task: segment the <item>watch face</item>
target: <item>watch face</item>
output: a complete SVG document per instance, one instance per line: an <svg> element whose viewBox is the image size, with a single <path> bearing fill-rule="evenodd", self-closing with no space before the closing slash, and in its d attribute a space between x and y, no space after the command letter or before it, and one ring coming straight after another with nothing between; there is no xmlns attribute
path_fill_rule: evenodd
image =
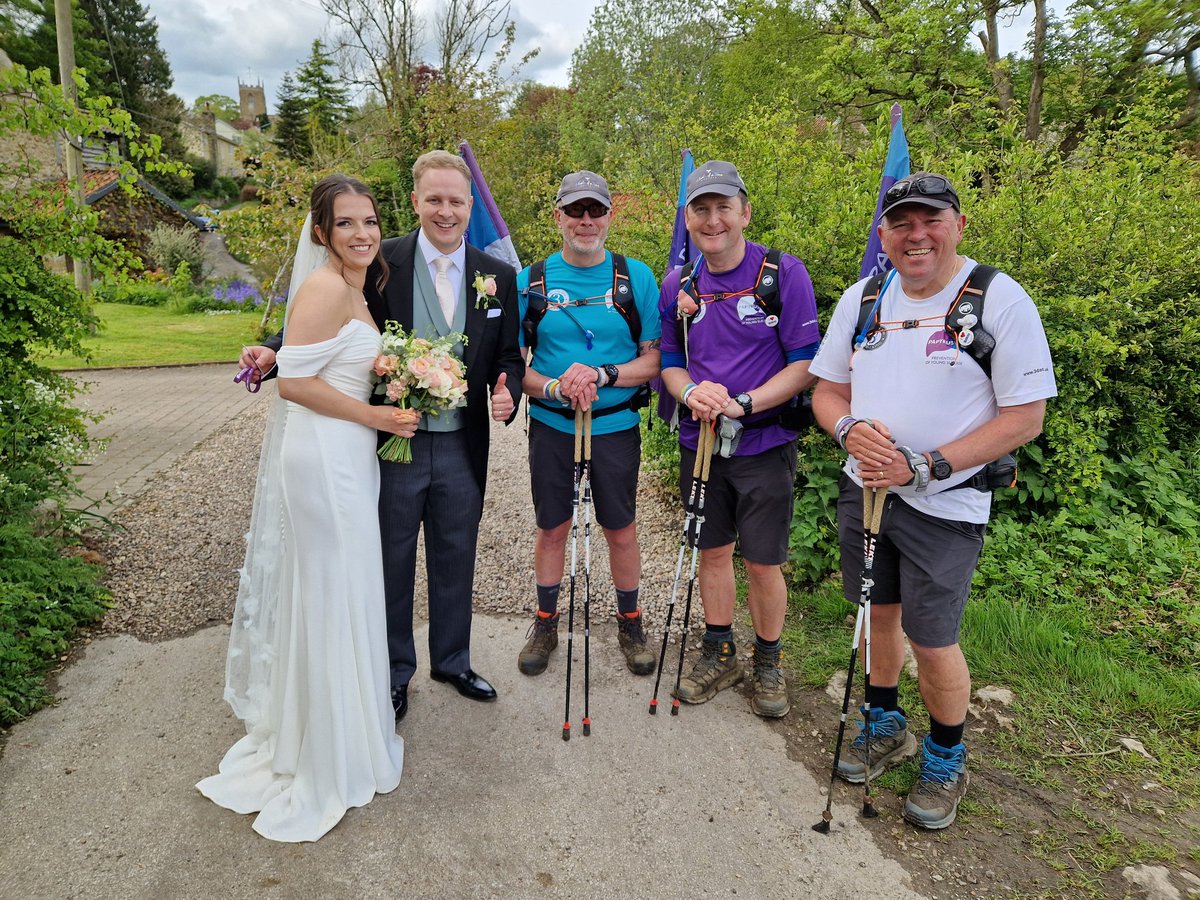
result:
<svg viewBox="0 0 1200 900"><path fill-rule="evenodd" d="M935 463L933 468L934 476L937 480L942 480L949 477L952 473L952 469L949 463L945 461L940 461Z"/></svg>

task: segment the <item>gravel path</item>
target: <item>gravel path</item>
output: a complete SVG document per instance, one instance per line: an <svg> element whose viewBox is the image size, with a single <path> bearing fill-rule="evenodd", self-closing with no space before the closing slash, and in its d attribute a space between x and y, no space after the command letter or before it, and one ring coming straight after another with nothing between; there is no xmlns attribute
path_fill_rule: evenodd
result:
<svg viewBox="0 0 1200 900"><path fill-rule="evenodd" d="M156 479L138 498L120 510L115 518L123 529L106 540L104 550L109 562L109 584L115 604L98 628L101 633L126 633L147 641L167 640L231 618L249 518L267 402L254 404ZM535 606L532 557L534 526L527 460L527 443L523 413L511 427L494 425L488 487L478 551L474 599L476 612L498 614L531 614ZM642 599L648 623L661 623L671 588L681 523L679 501L656 475L641 472L638 521L643 555ZM594 620L616 613L603 532L596 526L592 530L592 591ZM417 610L423 615L424 576L419 573ZM258 396L266 402L270 387ZM698 603L692 620L700 619Z"/></svg>

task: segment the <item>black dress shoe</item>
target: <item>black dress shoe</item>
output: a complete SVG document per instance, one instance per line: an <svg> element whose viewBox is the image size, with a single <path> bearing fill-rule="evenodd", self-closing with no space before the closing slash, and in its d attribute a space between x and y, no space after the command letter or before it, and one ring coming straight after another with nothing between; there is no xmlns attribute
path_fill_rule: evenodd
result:
<svg viewBox="0 0 1200 900"><path fill-rule="evenodd" d="M395 714L395 720L398 722L404 718L407 712L408 706L408 698L407 685L396 687L391 688L391 699Z"/></svg>
<svg viewBox="0 0 1200 900"><path fill-rule="evenodd" d="M450 683L462 696L475 700L489 702L497 699L497 692L487 681L472 670L468 669L465 673L454 675L432 672L431 677L436 681Z"/></svg>

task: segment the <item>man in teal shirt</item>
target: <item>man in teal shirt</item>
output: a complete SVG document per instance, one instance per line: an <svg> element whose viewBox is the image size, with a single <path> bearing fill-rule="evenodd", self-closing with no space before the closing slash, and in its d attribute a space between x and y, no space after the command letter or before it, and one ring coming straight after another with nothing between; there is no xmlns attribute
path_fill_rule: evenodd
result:
<svg viewBox="0 0 1200 900"><path fill-rule="evenodd" d="M647 645L638 600L641 570L635 518L640 449L639 390L660 371L658 287L651 270L642 262L617 256L604 248L613 213L611 196L605 179L591 171L578 171L564 177L556 197L555 221L563 237L562 251L523 270L518 276L519 312L530 362L521 387L530 400L529 458L537 528L535 554L538 609L527 642L518 657L518 670L527 675L541 674L558 642L558 604L570 528L573 487L575 408L592 410L591 479L596 521L604 530L617 600L618 641L631 671L642 676L653 672L657 658Z"/></svg>

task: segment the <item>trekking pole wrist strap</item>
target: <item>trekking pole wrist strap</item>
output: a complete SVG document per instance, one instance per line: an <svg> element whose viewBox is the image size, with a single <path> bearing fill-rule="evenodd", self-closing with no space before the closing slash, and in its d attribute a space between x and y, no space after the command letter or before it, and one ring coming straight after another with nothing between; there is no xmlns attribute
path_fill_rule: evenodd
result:
<svg viewBox="0 0 1200 900"><path fill-rule="evenodd" d="M927 489L930 482L930 467L923 454L917 453L907 446L900 445L896 449L904 455L907 466L914 476L907 484L915 484L915 489L919 494Z"/></svg>

